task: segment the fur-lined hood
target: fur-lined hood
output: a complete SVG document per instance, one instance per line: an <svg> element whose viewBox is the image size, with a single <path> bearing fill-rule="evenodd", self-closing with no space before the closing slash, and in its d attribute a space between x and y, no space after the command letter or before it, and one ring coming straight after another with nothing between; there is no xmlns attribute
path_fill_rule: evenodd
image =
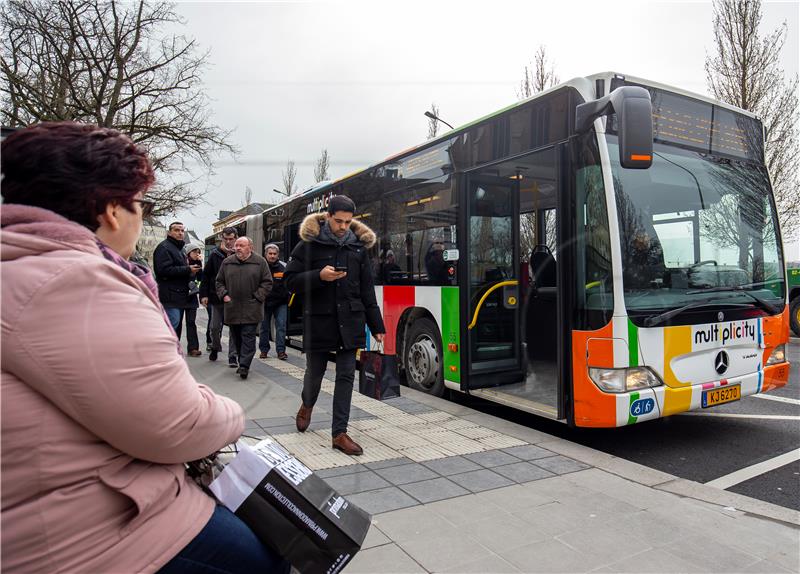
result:
<svg viewBox="0 0 800 574"><path fill-rule="evenodd" d="M305 241L311 241L317 239L320 233L321 226L324 225L326 218L324 213L315 213L307 216L302 223L299 232L301 239ZM375 233L366 224L354 218L350 228L363 245L368 249L375 245L377 239Z"/></svg>

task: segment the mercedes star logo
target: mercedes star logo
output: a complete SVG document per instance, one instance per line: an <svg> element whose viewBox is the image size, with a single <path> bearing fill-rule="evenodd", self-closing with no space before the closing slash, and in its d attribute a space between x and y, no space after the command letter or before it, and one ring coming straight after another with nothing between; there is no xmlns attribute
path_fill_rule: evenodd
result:
<svg viewBox="0 0 800 574"><path fill-rule="evenodd" d="M721 350L716 356L714 364L716 372L720 375L724 374L728 368L729 364L729 357L725 350Z"/></svg>
<svg viewBox="0 0 800 574"><path fill-rule="evenodd" d="M718 321L722 322L724 319L724 314L721 310L717 315Z"/></svg>

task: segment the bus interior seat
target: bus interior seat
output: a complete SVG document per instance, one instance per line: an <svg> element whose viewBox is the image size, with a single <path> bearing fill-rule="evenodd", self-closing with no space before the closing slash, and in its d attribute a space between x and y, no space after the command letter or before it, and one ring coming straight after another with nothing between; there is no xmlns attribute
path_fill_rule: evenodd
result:
<svg viewBox="0 0 800 574"><path fill-rule="evenodd" d="M525 339L527 343L527 351L529 360L533 361L542 360L552 361L556 359L557 323L557 286L556 261L548 247L540 244L531 251L530 264L531 284L526 303L525 316Z"/></svg>

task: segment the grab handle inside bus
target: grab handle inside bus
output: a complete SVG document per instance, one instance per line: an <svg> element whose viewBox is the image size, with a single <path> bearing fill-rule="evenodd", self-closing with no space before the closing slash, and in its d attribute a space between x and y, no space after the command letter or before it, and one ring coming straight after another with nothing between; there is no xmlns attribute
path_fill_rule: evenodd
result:
<svg viewBox="0 0 800 574"><path fill-rule="evenodd" d="M577 133L587 132L597 118L614 112L617 117L617 128L619 140L619 159L621 167L631 169L648 169L652 163L653 147L652 105L649 91L639 86L624 86L616 89L606 96L577 106L575 126Z"/></svg>
<svg viewBox="0 0 800 574"><path fill-rule="evenodd" d="M478 315L483 304L486 299L492 292L501 287L508 286L515 286L519 284L518 280L510 280L506 281L502 281L494 285L485 292L479 301L477 305L471 322L466 329L470 330L474 328L477 322Z"/></svg>

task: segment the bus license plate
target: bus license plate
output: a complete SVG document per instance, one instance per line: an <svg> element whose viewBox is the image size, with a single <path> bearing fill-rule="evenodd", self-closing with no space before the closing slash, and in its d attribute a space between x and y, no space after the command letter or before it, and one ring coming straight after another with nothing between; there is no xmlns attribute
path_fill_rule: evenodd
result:
<svg viewBox="0 0 800 574"><path fill-rule="evenodd" d="M702 408L706 408L722 404L739 400L741 396L740 391L740 384L735 385L720 387L703 392L702 397Z"/></svg>

